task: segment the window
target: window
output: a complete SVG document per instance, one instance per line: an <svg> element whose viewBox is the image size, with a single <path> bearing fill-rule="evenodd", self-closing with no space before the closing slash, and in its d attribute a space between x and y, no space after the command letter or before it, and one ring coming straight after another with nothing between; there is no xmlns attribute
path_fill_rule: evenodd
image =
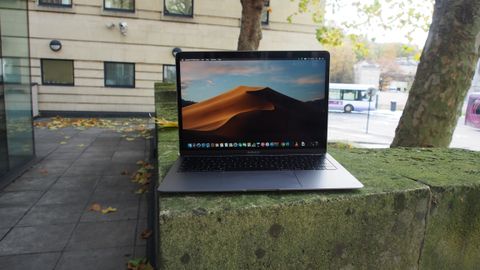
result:
<svg viewBox="0 0 480 270"><path fill-rule="evenodd" d="M352 90L343 90L343 100L352 100L350 101L356 100L356 91Z"/></svg>
<svg viewBox="0 0 480 270"><path fill-rule="evenodd" d="M340 91L335 89L331 89L329 94L329 98L332 99L337 99L337 100L341 99L340 95Z"/></svg>
<svg viewBox="0 0 480 270"><path fill-rule="evenodd" d="M193 17L193 0L164 0L164 14L167 15L180 16Z"/></svg>
<svg viewBox="0 0 480 270"><path fill-rule="evenodd" d="M163 82L171 83L175 83L176 81L176 66L174 65L163 65Z"/></svg>
<svg viewBox="0 0 480 270"><path fill-rule="evenodd" d="M41 60L42 80L42 84L47 85L69 85L74 86L74 67L73 60L44 59Z"/></svg>
<svg viewBox="0 0 480 270"><path fill-rule="evenodd" d="M134 12L135 10L135 1L133 0L104 0L104 9L107 10L119 11Z"/></svg>
<svg viewBox="0 0 480 270"><path fill-rule="evenodd" d="M265 0L264 3L264 7L262 11L261 18L261 23L264 25L268 25L269 23L269 15L270 11L269 0Z"/></svg>
<svg viewBox="0 0 480 270"><path fill-rule="evenodd" d="M72 7L72 0L39 0L39 5L53 6L66 7Z"/></svg>
<svg viewBox="0 0 480 270"><path fill-rule="evenodd" d="M105 80L105 87L109 87L135 88L135 64L131 63L109 62L105 62L104 66Z"/></svg>

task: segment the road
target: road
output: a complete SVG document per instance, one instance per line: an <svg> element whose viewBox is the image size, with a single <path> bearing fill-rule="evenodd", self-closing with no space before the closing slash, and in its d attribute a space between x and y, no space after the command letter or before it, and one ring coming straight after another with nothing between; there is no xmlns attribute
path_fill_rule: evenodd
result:
<svg viewBox="0 0 480 270"><path fill-rule="evenodd" d="M368 135L366 131L367 113L355 113L329 112L329 130L328 135L329 141L340 141L350 143L358 147L375 148L385 148L389 146L393 139L396 127L401 116L401 111L394 112L386 111L373 111L370 116ZM471 150L480 151L480 130L464 125L464 117L460 117L450 147L457 148L462 148Z"/></svg>

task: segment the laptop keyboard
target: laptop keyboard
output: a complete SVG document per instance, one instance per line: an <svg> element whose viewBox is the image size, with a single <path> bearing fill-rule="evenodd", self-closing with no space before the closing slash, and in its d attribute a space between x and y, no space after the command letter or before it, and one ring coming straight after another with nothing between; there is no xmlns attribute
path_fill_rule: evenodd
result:
<svg viewBox="0 0 480 270"><path fill-rule="evenodd" d="M220 171L248 171L289 170L336 170L335 166L330 163L324 156L314 155L293 155L289 156L233 156L211 157L184 157L179 169L180 172Z"/></svg>

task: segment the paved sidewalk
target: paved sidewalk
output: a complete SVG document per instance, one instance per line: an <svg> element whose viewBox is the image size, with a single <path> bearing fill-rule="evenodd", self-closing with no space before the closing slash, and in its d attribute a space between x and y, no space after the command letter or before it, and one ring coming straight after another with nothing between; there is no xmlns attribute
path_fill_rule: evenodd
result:
<svg viewBox="0 0 480 270"><path fill-rule="evenodd" d="M0 269L44 270L59 269L116 269L126 269L126 263L129 259L145 257L146 241L139 236L147 227L147 200L145 194L140 195L134 193L140 186L130 181L130 175L138 169L137 161L149 159L149 141L142 137L127 138L120 132L111 129L99 128L89 128L82 130L69 127L56 130L35 128L35 135L37 156L40 162L0 192ZM116 212L104 214L88 210L94 202L100 204L103 208L110 207L117 208Z"/></svg>

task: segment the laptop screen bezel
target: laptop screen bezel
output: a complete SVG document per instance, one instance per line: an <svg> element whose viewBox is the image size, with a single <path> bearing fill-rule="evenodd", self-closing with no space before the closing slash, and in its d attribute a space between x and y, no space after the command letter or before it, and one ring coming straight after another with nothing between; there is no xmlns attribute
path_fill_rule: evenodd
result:
<svg viewBox="0 0 480 270"><path fill-rule="evenodd" d="M330 54L326 51L220 51L197 51L195 52L181 52L177 53L175 58L176 66L176 81L178 117L179 150L181 156L204 155L263 155L292 154L322 154L326 153L327 145L328 110L329 88L329 78ZM182 95L181 90L181 62L184 60L208 59L239 60L262 60L277 59L293 60L303 58L321 58L325 60L325 99L322 107L321 124L318 128L323 129L319 132L325 140L319 141L319 146L314 148L283 148L239 149L222 148L208 149L191 149L185 148L183 135L182 112L181 101Z"/></svg>

